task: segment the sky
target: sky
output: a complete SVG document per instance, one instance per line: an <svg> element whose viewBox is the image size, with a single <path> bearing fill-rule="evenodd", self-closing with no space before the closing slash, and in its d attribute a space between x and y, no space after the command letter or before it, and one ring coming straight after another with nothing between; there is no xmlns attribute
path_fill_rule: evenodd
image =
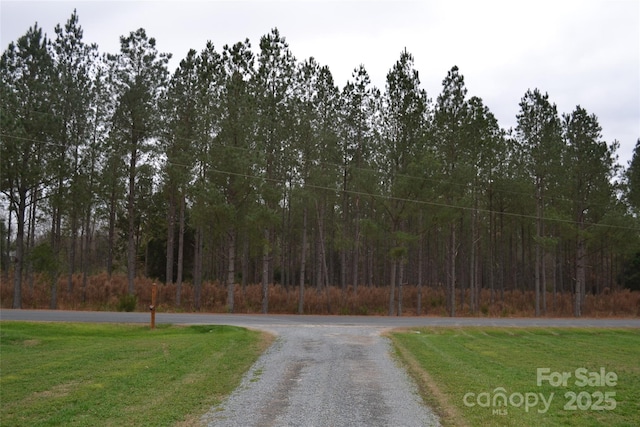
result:
<svg viewBox="0 0 640 427"><path fill-rule="evenodd" d="M64 24L76 8L86 43L97 43L101 53L118 53L119 37L143 27L149 36L156 38L158 51L174 54L169 66L173 71L191 48L201 52L209 39L220 52L223 46L249 39L257 54L260 37L277 27L298 61L313 57L331 70L336 83L341 89L351 77L354 69L363 63L376 87L384 91L386 75L405 48L414 56L421 83L434 102L442 88L442 81L453 66L457 65L464 76L469 96L480 96L505 129L515 127L520 101L528 89L546 92L561 114L570 114L578 105L597 116L602 129L603 141L621 143L618 153L621 165L627 165L640 134L640 0L397 0L393 1L349 0L277 0L229 1L212 0L108 1L90 0L62 1L0 1L0 43L3 51L36 23L53 39L56 24Z"/></svg>

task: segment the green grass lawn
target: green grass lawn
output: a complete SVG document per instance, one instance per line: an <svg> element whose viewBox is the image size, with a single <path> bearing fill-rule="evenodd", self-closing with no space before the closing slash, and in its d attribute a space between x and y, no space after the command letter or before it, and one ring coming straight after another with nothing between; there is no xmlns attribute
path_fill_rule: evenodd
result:
<svg viewBox="0 0 640 427"><path fill-rule="evenodd" d="M640 421L640 330L530 328L517 329L505 328L430 328L410 330L392 334L391 338L400 358L406 363L420 385L426 400L440 414L444 425L459 426L637 426Z"/></svg>
<svg viewBox="0 0 640 427"><path fill-rule="evenodd" d="M201 326L177 327L162 325L155 331L143 326L98 324L0 322L0 426L186 426L197 425L201 415L227 395L239 384L242 376L268 344L270 338L257 332L231 326Z"/></svg>

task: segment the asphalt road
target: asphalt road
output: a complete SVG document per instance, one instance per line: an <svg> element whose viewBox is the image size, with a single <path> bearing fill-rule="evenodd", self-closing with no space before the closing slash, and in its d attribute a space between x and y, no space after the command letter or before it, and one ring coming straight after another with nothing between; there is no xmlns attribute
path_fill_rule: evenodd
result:
<svg viewBox="0 0 640 427"><path fill-rule="evenodd" d="M514 319L413 317L203 314L156 313L156 323L187 324L226 324L264 330L277 335L275 343L260 358L245 376L241 385L226 401L203 416L202 422L209 427L292 426L439 426L439 419L422 401L415 385L391 355L389 341L382 334L387 329L426 326L565 327L640 328L640 319L574 319L520 318ZM150 313L93 312L36 310L0 310L0 320L13 320L55 322L89 322L150 323Z"/></svg>
<svg viewBox="0 0 640 427"><path fill-rule="evenodd" d="M328 316L306 315L258 315L183 313L156 313L156 323L181 324L223 324L269 330L269 326L318 325L367 326L383 328L396 328L430 326L484 326L507 327L590 327L613 328L640 328L640 318L626 319L566 318L516 318L444 317L398 317L376 316ZM24 310L2 309L0 313L0 320L12 320L58 322L132 323L150 323L150 313L102 312L45 310Z"/></svg>

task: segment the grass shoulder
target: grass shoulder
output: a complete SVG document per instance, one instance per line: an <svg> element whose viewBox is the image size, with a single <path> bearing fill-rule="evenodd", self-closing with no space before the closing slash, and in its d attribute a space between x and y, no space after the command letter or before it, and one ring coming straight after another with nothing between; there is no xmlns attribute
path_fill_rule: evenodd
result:
<svg viewBox="0 0 640 427"><path fill-rule="evenodd" d="M436 327L394 331L389 335L397 355L417 382L426 403L435 409L444 426L632 426L640 417L640 366L637 362L637 356L640 352L640 331L633 329L530 328L452 328Z"/></svg>
<svg viewBox="0 0 640 427"><path fill-rule="evenodd" d="M216 325L180 326L161 325L155 330L136 325L0 322L1 415L2 425L44 426L49 425L81 426L86 425L140 426L197 425L199 419L210 407L218 404L237 387L243 375L270 343L273 338L267 334L237 327Z"/></svg>

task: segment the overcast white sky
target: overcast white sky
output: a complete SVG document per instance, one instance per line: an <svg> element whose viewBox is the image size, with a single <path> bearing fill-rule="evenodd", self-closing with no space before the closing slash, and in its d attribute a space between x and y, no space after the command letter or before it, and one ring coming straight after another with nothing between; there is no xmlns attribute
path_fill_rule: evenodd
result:
<svg viewBox="0 0 640 427"><path fill-rule="evenodd" d="M469 95L481 97L505 129L515 125L520 100L528 88L546 91L561 113L570 113L578 104L598 116L606 142L617 140L621 143L620 160L626 166L640 133L640 0L517 0L335 1L276 1L270 0L238 1L191 0L139 1L10 1L0 0L0 42L3 50L36 22L53 38L56 23L64 24L76 7L86 42L97 43L101 52L116 53L119 49L119 37L139 28L145 28L149 36L156 38L159 51L173 54L171 68L175 67L190 49L202 50L209 39L217 48L249 38L257 54L260 37L277 26L299 62L313 55L322 65L328 65L338 86L343 87L356 65L364 64L376 86L384 91L385 77L405 47L413 54L422 84L433 101L440 92L442 80L453 65L458 65L464 76Z"/></svg>

